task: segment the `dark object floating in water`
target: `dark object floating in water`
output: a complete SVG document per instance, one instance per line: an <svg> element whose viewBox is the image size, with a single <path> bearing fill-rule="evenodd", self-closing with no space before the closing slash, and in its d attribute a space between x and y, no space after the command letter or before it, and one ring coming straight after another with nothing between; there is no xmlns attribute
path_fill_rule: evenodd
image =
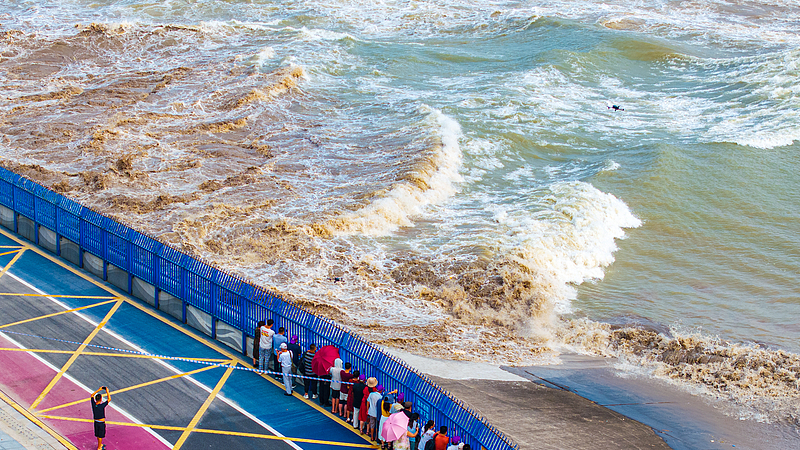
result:
<svg viewBox="0 0 800 450"><path fill-rule="evenodd" d="M624 109L617 105L607 106L608 109L612 109L616 111L625 111Z"/></svg>

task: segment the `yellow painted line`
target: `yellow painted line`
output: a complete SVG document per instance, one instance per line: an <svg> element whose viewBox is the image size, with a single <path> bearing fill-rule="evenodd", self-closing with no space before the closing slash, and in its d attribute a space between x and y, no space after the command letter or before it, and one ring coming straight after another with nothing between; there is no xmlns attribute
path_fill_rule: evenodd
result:
<svg viewBox="0 0 800 450"><path fill-rule="evenodd" d="M0 391L0 399L10 405L21 414L25 416L29 420L34 423L56 439L69 450L79 450L72 443L52 429L38 418L23 407L19 405L13 400Z"/></svg>
<svg viewBox="0 0 800 450"><path fill-rule="evenodd" d="M186 429L185 427L169 426L164 425L144 424L110 421L106 420L106 425L113 425L133 427L147 428L176 431L182 431ZM93 422L93 419L79 418L57 416L42 414L37 414L37 417L44 419L57 420L88 423Z"/></svg>
<svg viewBox="0 0 800 450"><path fill-rule="evenodd" d="M70 295L39 294L37 293L0 293L0 296L18 296L41 297L63 298L84 299L96 299L100 300L105 299L109 299L113 300L118 299L121 297L103 296L92 296Z"/></svg>
<svg viewBox="0 0 800 450"><path fill-rule="evenodd" d="M247 437L271 440L299 442L304 443L311 443L335 446L359 448L379 448L379 446L372 444L362 444L301 438L284 437L265 434L205 429L196 428L192 431L198 433L224 435L242 437ZM112 425L145 428L150 428L155 430L186 431L189 427L183 427L149 424L141 424L125 422L106 421L106 425ZM93 422L93 419L57 416L38 414L37 417L45 419L69 421L87 423ZM176 445L173 450L178 448Z"/></svg>
<svg viewBox="0 0 800 450"><path fill-rule="evenodd" d="M235 355L213 343L208 341L205 336L201 336L172 322L154 311L149 305L146 307L135 301L129 299L123 294L98 281L93 277L80 271L41 249L29 246L15 236L0 227L0 234L20 244L79 277L97 286L115 296L125 298L125 302L134 307L189 337L203 344L207 347L244 366L252 368L253 366L239 355ZM367 437L332 413L328 410L311 401L295 393L295 397L352 432L367 442L371 442ZM258 374L263 378L279 388L284 389L283 384L264 374Z"/></svg>
<svg viewBox="0 0 800 450"><path fill-rule="evenodd" d="M175 358L165 356L122 353L90 352L85 351L80 355L85 356L101 356L108 357L129 358L152 359L171 360ZM71 350L31 349L27 348L0 348L0 351L10 351L55 354L71 354L75 352ZM210 362L226 364L232 363L232 361L221 358L180 358L184 361L191 362ZM220 366L211 366L215 368Z"/></svg>
<svg viewBox="0 0 800 450"><path fill-rule="evenodd" d="M73 354L44 390L31 405L30 409L34 410L66 372L69 368L92 340L106 324L117 310L124 303L124 299L120 299L116 303L101 321Z"/></svg>
<svg viewBox="0 0 800 450"><path fill-rule="evenodd" d="M21 250L17 250L13 252L9 252L5 254L12 253L18 253L12 259L0 272L0 277L2 277L8 270L11 266L13 266L22 255L25 251L27 249L23 249Z"/></svg>
<svg viewBox="0 0 800 450"><path fill-rule="evenodd" d="M192 419L189 424L173 447L173 450L179 450L186 441L190 434L195 428L206 411L219 392L220 391L235 368L236 364L234 361L233 365L228 368L215 387L209 395L204 403Z"/></svg>
<svg viewBox="0 0 800 450"><path fill-rule="evenodd" d="M60 315L74 312L103 305L114 302L115 300L106 301L68 310L58 312L36 317L16 322L3 325L0 325L0 329L7 327L39 320L42 319L53 317ZM16 294L4 294L0 293L0 295L18 295Z"/></svg>
<svg viewBox="0 0 800 450"><path fill-rule="evenodd" d="M215 430L203 429L196 429L193 431L200 433L214 434L247 437L259 438L263 439L282 440L297 442L321 444L334 446L338 446L360 448L379 448L379 446L371 444L361 444L332 441L320 440L304 438L297 438L281 437L270 435L251 433Z"/></svg>
<svg viewBox="0 0 800 450"><path fill-rule="evenodd" d="M183 377L188 376L205 371L217 368L220 366L208 366L188 372L173 375L154 380L123 388L114 390L113 392L115 396L122 393L140 388ZM37 411L37 413L43 413L71 406L85 402L85 398L80 400L76 401L48 408ZM225 361L229 363L233 361Z"/></svg>
<svg viewBox="0 0 800 450"><path fill-rule="evenodd" d="M0 249L16 249L20 250L26 248L26 246L4 246L0 245Z"/></svg>
<svg viewBox="0 0 800 450"><path fill-rule="evenodd" d="M15 250L2 253L0 253L0 256L3 256L21 251L22 250L24 250L24 248L15 247L14 246Z"/></svg>

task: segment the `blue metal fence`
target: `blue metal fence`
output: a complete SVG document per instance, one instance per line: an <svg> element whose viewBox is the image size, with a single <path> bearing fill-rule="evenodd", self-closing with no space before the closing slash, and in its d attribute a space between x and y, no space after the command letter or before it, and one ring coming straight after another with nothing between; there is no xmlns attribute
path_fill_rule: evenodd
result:
<svg viewBox="0 0 800 450"><path fill-rule="evenodd" d="M433 419L439 426L446 425L453 435L457 434L474 448L493 450L517 449L516 445L478 413L447 392L426 376L367 341L325 318L316 315L253 283L214 267L77 203L13 172L0 168L0 204L14 212L13 231L17 232L18 214L34 222L37 239L40 226L56 233L57 243L63 238L79 246L80 254L87 252L103 260L104 267L113 266L155 287L157 293L163 291L223 322L251 337L259 320L274 319L277 327L285 326L288 335L298 335L302 342L337 346L343 359L368 376L375 376L388 390L399 389L424 419Z"/></svg>

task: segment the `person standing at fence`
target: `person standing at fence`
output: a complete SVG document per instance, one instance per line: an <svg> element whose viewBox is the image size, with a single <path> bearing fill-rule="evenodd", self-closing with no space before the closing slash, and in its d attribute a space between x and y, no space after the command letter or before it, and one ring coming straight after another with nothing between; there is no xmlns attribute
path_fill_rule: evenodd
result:
<svg viewBox="0 0 800 450"><path fill-rule="evenodd" d="M382 441L383 427L385 422L393 412L402 410L402 406L396 403L397 401L397 389L393 390L393 391L386 393L378 403L378 439ZM392 448L391 442L387 447L387 442L383 442L382 448Z"/></svg>
<svg viewBox="0 0 800 450"><path fill-rule="evenodd" d="M362 431L362 425L363 423L360 418L361 407L364 397L364 392L366 388L366 376L360 373L355 383L352 387L353 420L353 425L355 429Z"/></svg>
<svg viewBox="0 0 800 450"><path fill-rule="evenodd" d="M291 351L288 348L288 343L282 343L279 348L278 359L281 369L283 377L283 381L286 389L285 395L290 396L292 395L292 376L291 372L293 356Z"/></svg>
<svg viewBox="0 0 800 450"><path fill-rule="evenodd" d="M329 373L319 377L318 383L319 399L319 404L324 408L331 407L330 397L331 375Z"/></svg>
<svg viewBox="0 0 800 450"><path fill-rule="evenodd" d="M299 339L297 335L292 335L287 346L289 351L291 351L293 356L292 361L292 367L291 371L293 376L293 386L298 383L296 376L301 365L302 349L298 343Z"/></svg>
<svg viewBox="0 0 800 450"><path fill-rule="evenodd" d="M359 415L359 420L363 429L362 431L369 436L369 417L368 413L369 407L368 398L371 393L375 391L375 386L377 386L377 379L374 379L374 377L371 377L366 380L366 386L363 392L363 397Z"/></svg>
<svg viewBox="0 0 800 450"><path fill-rule="evenodd" d="M312 363L316 350L316 345L312 343L309 348L309 350L304 353L301 363L303 368L303 372L305 377L304 382L304 398L308 398L311 394L313 399L317 398L317 380L309 378L315 377L312 368Z"/></svg>
<svg viewBox="0 0 800 450"><path fill-rule="evenodd" d="M432 439L433 443L434 450L447 450L450 440L447 435L448 427L443 425L440 428L439 432L435 433ZM426 444L426 449L428 446Z"/></svg>
<svg viewBox="0 0 800 450"><path fill-rule="evenodd" d="M110 401L110 393L107 387L103 386L91 394L90 398L93 414L94 432L98 442L97 449L100 450L105 449L105 445L101 444L106 435L105 410ZM106 400L103 402L103 396L100 392L104 389L106 396Z"/></svg>
<svg viewBox="0 0 800 450"><path fill-rule="evenodd" d="M352 368L352 364L348 361L344 366L344 370L340 373L341 383L338 412L339 416L345 418L345 421L349 421L349 412L347 409L347 405L351 384L349 384L353 376L351 372Z"/></svg>
<svg viewBox="0 0 800 450"><path fill-rule="evenodd" d="M278 332L273 335L272 342L274 362L274 372L281 372L280 364L278 360L278 351L280 350L281 344L288 343L288 339L285 335L285 327L279 327Z"/></svg>
<svg viewBox="0 0 800 450"><path fill-rule="evenodd" d="M261 335L261 327L267 324L263 320L258 322L254 334L253 349L252 347L253 367L259 367L259 355Z"/></svg>
<svg viewBox="0 0 800 450"><path fill-rule="evenodd" d="M329 369L329 372L331 376L331 398L332 408L331 412L334 414L339 414L340 391L342 386L341 381L341 373L343 370L343 361L339 358L334 359L334 366Z"/></svg>
<svg viewBox="0 0 800 450"><path fill-rule="evenodd" d="M347 423L353 424L355 419L353 414L354 410L354 385L359 381L360 373L357 369L349 373L349 380L350 384L346 385L346 393L347 397L344 401L345 419Z"/></svg>
<svg viewBox="0 0 800 450"><path fill-rule="evenodd" d="M272 329L274 322L272 319L268 319L265 325L261 326L260 330L259 353L259 362L258 366L259 370L263 371L267 370L269 362L271 359L274 330Z"/></svg>
<svg viewBox="0 0 800 450"><path fill-rule="evenodd" d="M418 448L425 449L427 442L431 440L435 433L435 420L429 420L424 427L420 438L418 444Z"/></svg>
<svg viewBox="0 0 800 450"><path fill-rule="evenodd" d="M460 450L461 445L460 442L460 438L459 436L455 436L450 440L450 444L447 448L447 450Z"/></svg>
<svg viewBox="0 0 800 450"><path fill-rule="evenodd" d="M378 418L380 417L379 404L383 396L383 385L377 385L367 398L369 422L368 427L370 437L373 441L377 441L378 424ZM370 380L374 380L372 385L378 381L373 376L368 382L368 386L370 386Z"/></svg>
<svg viewBox="0 0 800 450"><path fill-rule="evenodd" d="M409 444L409 450L417 450L417 444L419 440L420 435L419 424L419 414L415 413L412 413L409 419L407 429ZM410 407L406 407L406 411L410 411ZM407 405L411 402L406 402Z"/></svg>

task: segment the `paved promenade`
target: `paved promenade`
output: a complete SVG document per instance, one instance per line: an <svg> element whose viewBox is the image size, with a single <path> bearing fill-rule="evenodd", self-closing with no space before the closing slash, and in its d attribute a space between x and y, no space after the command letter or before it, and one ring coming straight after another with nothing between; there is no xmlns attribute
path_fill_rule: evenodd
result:
<svg viewBox="0 0 800 450"><path fill-rule="evenodd" d="M0 390L1 419L6 419L7 410L16 415L13 420L0 420L0 448L50 449L95 449L89 394L103 384L112 391L111 405L107 408L108 435L104 442L109 449L136 449L143 450L216 448L290 449L373 448L372 444L345 423L297 393L292 397L283 396L282 384L250 370L249 362L236 352L94 278L12 234L0 228ZM38 427L41 440L33 437Z"/></svg>

